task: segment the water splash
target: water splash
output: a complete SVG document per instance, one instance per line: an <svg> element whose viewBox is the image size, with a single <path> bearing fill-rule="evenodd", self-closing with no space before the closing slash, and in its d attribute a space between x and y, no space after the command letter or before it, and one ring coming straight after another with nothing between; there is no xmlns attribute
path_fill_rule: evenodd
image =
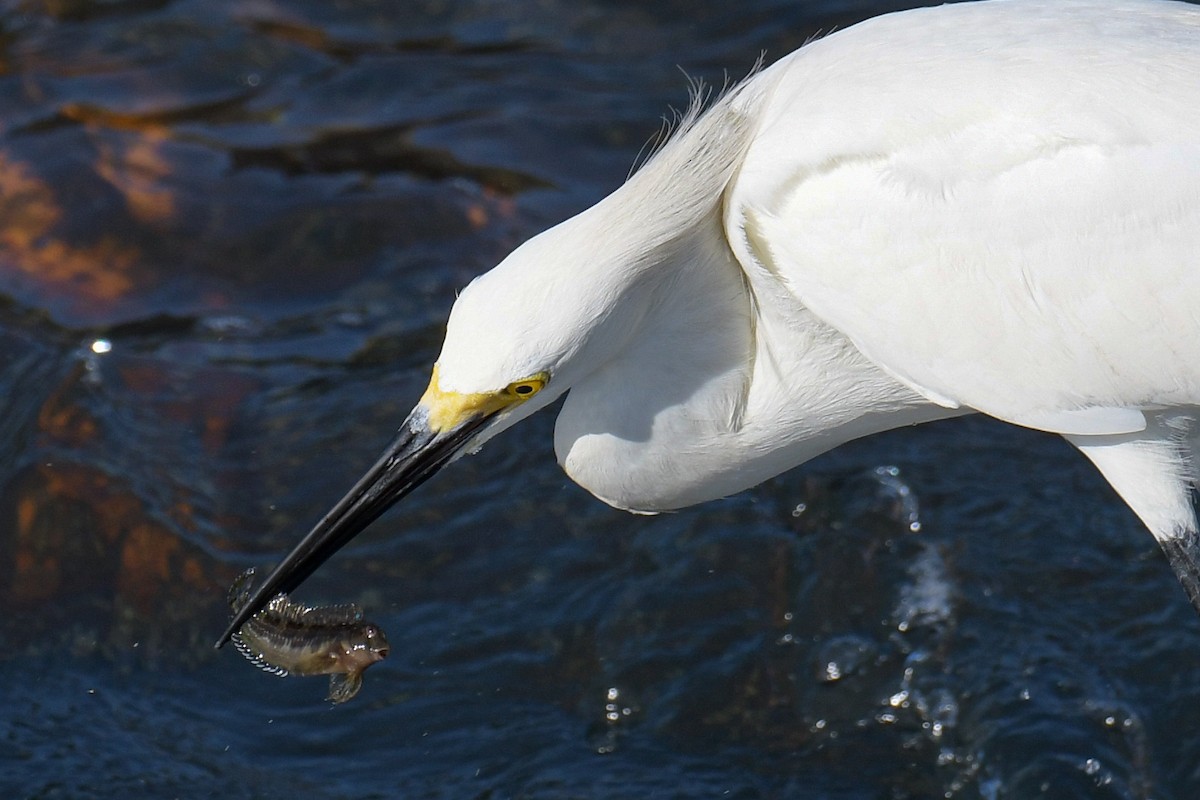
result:
<svg viewBox="0 0 1200 800"><path fill-rule="evenodd" d="M901 470L893 465L877 466L869 473L878 485L876 499L882 501L888 515L905 525L908 532L919 533L922 528L917 497L911 488L901 477Z"/></svg>
<svg viewBox="0 0 1200 800"><path fill-rule="evenodd" d="M911 580L900 588L900 595L892 618L898 631L905 633L918 627L941 626L951 621L953 613L953 586L948 574L946 563L939 549L926 543L908 566L908 574Z"/></svg>

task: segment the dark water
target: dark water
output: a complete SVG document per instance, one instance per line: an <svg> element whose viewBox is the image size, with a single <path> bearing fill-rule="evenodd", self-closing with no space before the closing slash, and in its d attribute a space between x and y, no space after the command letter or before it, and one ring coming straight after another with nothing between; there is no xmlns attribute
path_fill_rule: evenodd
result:
<svg viewBox="0 0 1200 800"><path fill-rule="evenodd" d="M687 103L684 72L716 82L788 52L812 35L903 4L856 2L339 2L335 0L10 0L0 3L0 420L0 797L442 798L1195 798L1200 789L1200 624L1150 538L1082 459L1060 441L979 419L957 420L860 441L740 497L650 520L608 510L568 482L553 462L550 414L524 423L405 502L305 585L306 599L362 602L388 632L393 651L350 704L331 709L322 680L276 679L209 645L225 622L224 589L242 568L275 561L372 460L423 388L454 291L531 234L593 202L618 185L667 108Z"/></svg>

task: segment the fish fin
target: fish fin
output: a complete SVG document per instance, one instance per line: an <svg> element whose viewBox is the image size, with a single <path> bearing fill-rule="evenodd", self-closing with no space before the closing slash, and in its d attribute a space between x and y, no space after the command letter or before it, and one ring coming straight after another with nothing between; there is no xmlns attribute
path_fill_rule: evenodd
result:
<svg viewBox="0 0 1200 800"><path fill-rule="evenodd" d="M278 593L255 616L260 619L280 622L284 624L309 627L320 626L345 626L356 625L364 621L364 613L361 607L352 603L314 607L293 601L286 593ZM230 587L227 596L228 602L235 615L249 600L254 587L255 568L251 567L240 574Z"/></svg>
<svg viewBox="0 0 1200 800"><path fill-rule="evenodd" d="M353 698L358 692L362 684L362 671L353 671L346 673L339 673L330 675L330 685L327 699L335 704L343 703Z"/></svg>
<svg viewBox="0 0 1200 800"><path fill-rule="evenodd" d="M324 626L353 626L364 622L364 613L361 607L355 604L342 604L338 605L322 606L308 608L304 616L305 624Z"/></svg>
<svg viewBox="0 0 1200 800"><path fill-rule="evenodd" d="M282 677L286 677L290 674L288 670L267 661L263 655L252 648L243 638L238 631L231 635L231 639L237 651L242 655L252 664L269 673Z"/></svg>
<svg viewBox="0 0 1200 800"><path fill-rule="evenodd" d="M282 593L275 596L260 614L284 624L308 628L317 627L345 627L357 625L364 621L364 613L361 607L355 604L344 604L325 606L309 606L291 600L288 595Z"/></svg>
<svg viewBox="0 0 1200 800"><path fill-rule="evenodd" d="M303 624L307 615L312 609L302 604L291 601L288 595L283 592L274 596L260 612L261 618L275 620L287 624Z"/></svg>

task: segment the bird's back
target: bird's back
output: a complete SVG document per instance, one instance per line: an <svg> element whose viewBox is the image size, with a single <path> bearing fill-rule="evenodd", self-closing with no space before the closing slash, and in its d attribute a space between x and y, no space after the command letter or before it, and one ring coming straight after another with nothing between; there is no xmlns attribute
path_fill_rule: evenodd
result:
<svg viewBox="0 0 1200 800"><path fill-rule="evenodd" d="M879 18L809 45L755 78L744 102L754 105L759 127L740 174L727 195L729 239L753 284L781 283L795 300L847 335L868 358L938 404L974 408L1024 425L1069 433L1111 433L1140 429L1143 408L1200 404L1200 112L1200 8L1177 2L1033 2L1013 0L908 12Z"/></svg>

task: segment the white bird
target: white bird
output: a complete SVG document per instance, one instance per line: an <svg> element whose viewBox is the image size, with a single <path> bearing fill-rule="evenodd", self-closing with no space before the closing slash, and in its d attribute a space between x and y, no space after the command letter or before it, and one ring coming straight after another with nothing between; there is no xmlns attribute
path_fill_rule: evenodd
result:
<svg viewBox="0 0 1200 800"><path fill-rule="evenodd" d="M1200 609L1200 543L1190 495L1200 475L1195 436L1200 395L1200 7L1163 0L991 0L887 14L810 43L689 115L667 144L621 188L591 208L535 237L466 288L455 302L429 387L381 459L284 560L230 626L226 637L277 592L291 590L388 507L450 462L568 392L554 431L557 457L570 477L608 504L640 513L674 509L738 492L849 440L883 430L974 411L1064 437L1090 459L1156 537L1193 603Z"/></svg>

